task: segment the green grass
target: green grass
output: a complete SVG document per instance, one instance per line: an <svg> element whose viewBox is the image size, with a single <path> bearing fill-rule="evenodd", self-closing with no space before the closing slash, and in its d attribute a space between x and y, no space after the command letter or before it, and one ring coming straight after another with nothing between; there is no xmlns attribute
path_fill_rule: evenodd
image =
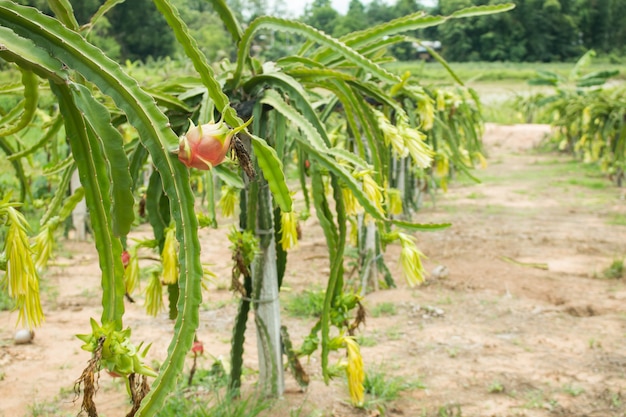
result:
<svg viewBox="0 0 626 417"><path fill-rule="evenodd" d="M228 374L220 360L214 360L209 369L199 367L195 372L192 385L188 385L188 376L181 378L174 393L170 396L161 410L157 413L157 417L176 417L180 416L193 417L256 417L263 411L271 407L271 403L266 399L262 398L255 394L250 394L235 398L227 393L226 387L229 379Z"/></svg>
<svg viewBox="0 0 626 417"><path fill-rule="evenodd" d="M201 386L213 391L219 388L225 387L228 385L229 377L220 359L216 359L209 369L199 369L194 373L193 384Z"/></svg>
<svg viewBox="0 0 626 417"><path fill-rule="evenodd" d="M403 337L403 333L398 326L392 326L386 330L385 335L389 340L398 340L402 338Z"/></svg>
<svg viewBox="0 0 626 417"><path fill-rule="evenodd" d="M35 402L29 406L29 417L69 417L74 416L74 413L61 413L59 409L58 401L54 400L49 402Z"/></svg>
<svg viewBox="0 0 626 417"><path fill-rule="evenodd" d="M503 384L499 381L494 381L489 385L488 390L488 392L493 394L502 393L506 390Z"/></svg>
<svg viewBox="0 0 626 417"><path fill-rule="evenodd" d="M245 397L234 399L229 395L222 396L218 394L210 395L207 399L207 391L201 391L181 390L178 394L172 395L161 410L157 414L158 417L177 417L181 416L190 417L254 417L259 415L263 411L270 408L271 404L267 401L253 396Z"/></svg>
<svg viewBox="0 0 626 417"><path fill-rule="evenodd" d="M583 388L572 384L567 384L563 386L563 392L564 392L573 397L576 397L584 393L585 391Z"/></svg>
<svg viewBox="0 0 626 417"><path fill-rule="evenodd" d="M572 185L579 186L591 189L598 190L605 189L612 184L607 180L597 180L597 179L581 177L582 178L571 178L566 181L567 184Z"/></svg>
<svg viewBox="0 0 626 417"><path fill-rule="evenodd" d="M607 222L608 224L613 225L622 226L626 226L626 215L617 214L617 215L612 216Z"/></svg>
<svg viewBox="0 0 626 417"><path fill-rule="evenodd" d="M377 318L383 316L395 316L397 313L396 305L391 302L383 302L378 304L371 309L371 316Z"/></svg>
<svg viewBox="0 0 626 417"><path fill-rule="evenodd" d="M624 261L623 259L615 259L608 267L603 270L602 276L607 279L620 279L625 276Z"/></svg>
<svg viewBox="0 0 626 417"><path fill-rule="evenodd" d="M542 408L545 401L545 397L543 391L537 389L527 392L525 396L526 400L523 407L530 409L537 408Z"/></svg>
<svg viewBox="0 0 626 417"><path fill-rule="evenodd" d="M59 394L49 401L39 402L41 401L36 401L28 406L29 412L28 417L71 417L75 415L73 412L63 412L59 409L61 404L65 403L69 403L74 396L74 389L69 387L63 387L59 390Z"/></svg>
<svg viewBox="0 0 626 417"><path fill-rule="evenodd" d="M483 102L483 110L482 114L485 122L509 125L521 123L525 123L524 115L517 109L512 99L508 98L501 100ZM481 93L479 90L479 96Z"/></svg>
<svg viewBox="0 0 626 417"><path fill-rule="evenodd" d="M424 389L425 387L419 379L413 379L397 376L390 376L380 369L371 369L366 372L366 377L364 383L364 387L366 395L366 399L364 404L364 408L369 409L377 408L382 411L384 416L384 410L388 408L390 404L398 398L401 392L416 389Z"/></svg>
<svg viewBox="0 0 626 417"><path fill-rule="evenodd" d="M468 194L467 198L470 199L482 199L486 197L486 196L484 193L480 192L471 192L473 193Z"/></svg>
<svg viewBox="0 0 626 417"><path fill-rule="evenodd" d="M294 317L306 318L313 317L320 317L323 309L324 296L324 292L320 290L306 290L297 294L293 294L288 297L285 304L285 308L288 314Z"/></svg>
<svg viewBox="0 0 626 417"><path fill-rule="evenodd" d="M377 345L378 344L378 340L374 336L370 336L362 335L363 334L356 336L356 340L360 347L372 347Z"/></svg>
<svg viewBox="0 0 626 417"><path fill-rule="evenodd" d="M436 416L439 417L462 417L463 415L460 405L456 404L452 403L454 404L450 404L443 406L441 406L438 408Z"/></svg>
<svg viewBox="0 0 626 417"><path fill-rule="evenodd" d="M534 191L557 188L564 189L570 186L581 187L586 189L600 191L613 189L613 185L596 164L583 164L578 161L564 158L560 159L541 160L536 162L527 169L523 170L513 170L496 174L479 170L472 172L483 184L494 185L509 185L518 180L534 181L538 183ZM468 177L461 173L454 182L461 185L472 185L476 184ZM472 192L468 197L477 199L481 197L480 191Z"/></svg>

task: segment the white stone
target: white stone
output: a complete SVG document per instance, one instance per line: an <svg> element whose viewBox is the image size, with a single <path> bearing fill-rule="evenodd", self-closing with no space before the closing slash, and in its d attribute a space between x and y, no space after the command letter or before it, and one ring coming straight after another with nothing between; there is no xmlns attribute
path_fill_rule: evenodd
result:
<svg viewBox="0 0 626 417"><path fill-rule="evenodd" d="M31 342L34 338L34 333L32 330L26 329L20 329L15 332L14 340L15 344L27 344Z"/></svg>

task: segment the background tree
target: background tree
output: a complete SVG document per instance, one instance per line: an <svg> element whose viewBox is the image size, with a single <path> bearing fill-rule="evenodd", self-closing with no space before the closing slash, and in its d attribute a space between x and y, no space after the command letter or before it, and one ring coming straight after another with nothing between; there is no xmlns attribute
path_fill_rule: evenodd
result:
<svg viewBox="0 0 626 417"><path fill-rule="evenodd" d="M156 58L172 55L175 50L174 43L174 37L163 16L159 13L151 0L134 0L121 3L109 12L109 20L111 24L111 32L121 47L121 59L145 60L149 57Z"/></svg>
<svg viewBox="0 0 626 417"><path fill-rule="evenodd" d="M233 54L235 50L234 46L230 40L227 32L216 13L208 6L208 2L201 0L179 0L174 2L177 8L180 10L181 16L187 24L191 34L196 40L200 49L210 61L216 61ZM183 52L178 44L177 46L179 55Z"/></svg>
<svg viewBox="0 0 626 417"><path fill-rule="evenodd" d="M369 18L366 12L365 6L363 4L360 0L351 0L346 15L337 18L337 24L332 33L334 36L339 37L348 34L348 33L364 29L370 25Z"/></svg>
<svg viewBox="0 0 626 417"><path fill-rule="evenodd" d="M479 58L473 56L476 27L476 19L466 19L462 20L450 22L444 27L437 31L438 39L443 43L443 53L446 58L452 61L465 61ZM462 8L472 6L472 0L440 0L438 13L450 13Z"/></svg>
<svg viewBox="0 0 626 417"><path fill-rule="evenodd" d="M74 13L79 24L84 24L88 22L93 14L97 11L100 6L105 1L101 0L73 0L71 1Z"/></svg>
<svg viewBox="0 0 626 417"><path fill-rule="evenodd" d="M605 51L610 49L609 41L611 31L615 29L606 24L610 19L610 12L611 0L578 0L575 5L577 13L577 20L578 28L581 33L583 43L588 47L600 51Z"/></svg>
<svg viewBox="0 0 626 417"><path fill-rule="evenodd" d="M372 24L376 24L386 22L391 20L397 17L395 14L393 9L382 0L371 0L367 7L366 12L368 19Z"/></svg>
<svg viewBox="0 0 626 417"><path fill-rule="evenodd" d="M583 9L576 9L573 0L515 0L516 8L509 13L496 16L486 16L450 22L437 28L436 36L443 43L443 54L446 59L454 61L492 61L496 60L525 61L554 61L574 59L584 52L585 46L581 41L577 23L576 12ZM448 15L461 8L486 3L479 0L440 0L437 12ZM503 0L490 0L488 4L500 4Z"/></svg>
<svg viewBox="0 0 626 417"><path fill-rule="evenodd" d="M609 42L611 50L617 53L626 54L626 25L622 22L626 22L626 2L619 0L612 0L610 8L611 10L609 17L609 25L611 28Z"/></svg>
<svg viewBox="0 0 626 417"><path fill-rule="evenodd" d="M310 7L306 9L302 20L306 23L329 34L333 33L340 17L339 13L331 6L330 0L315 0Z"/></svg>

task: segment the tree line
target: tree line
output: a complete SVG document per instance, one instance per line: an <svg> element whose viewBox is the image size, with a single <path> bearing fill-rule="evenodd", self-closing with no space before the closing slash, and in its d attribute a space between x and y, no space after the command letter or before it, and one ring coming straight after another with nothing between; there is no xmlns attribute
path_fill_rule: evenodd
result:
<svg viewBox="0 0 626 417"><path fill-rule="evenodd" d="M459 9L474 6L514 2L517 8L505 13L468 19L454 20L440 26L415 33L416 38L438 40L442 43L442 54L448 61L540 61L544 62L574 59L591 48L601 53L623 55L626 51L626 1L622 0L440 0L434 8L423 7L417 0L398 0L391 5L381 0L373 0L368 3L358 0L351 0L347 14L341 15L333 9L329 0L315 0L301 18L308 24L336 36L341 36L351 31L365 29L381 22L400 17L418 10L424 10L432 14L448 15ZM409 43L393 51L398 59L413 59L416 54Z"/></svg>
<svg viewBox="0 0 626 417"><path fill-rule="evenodd" d="M330 0L314 0L304 8L300 16L291 16L327 33L337 37L422 10L432 14L448 15L456 10L470 6L513 2L517 7L508 13L450 21L443 25L411 33L413 37L424 40L439 40L442 44L441 54L449 61L485 61L544 62L570 60L579 56L586 50L593 49L600 53L622 56L626 53L626 0L439 0L435 7L426 7L417 0L398 0L394 2L382 0L351 0L347 12L343 15L333 8ZM90 40L110 55L121 60L143 60L177 55L176 44L169 28L150 0L133 0L118 4L89 34ZM173 0L209 60L214 60L234 55L234 48L208 0ZM285 0L228 0L229 6L236 11L244 25L261 15L271 14L282 17L289 16ZM289 35L269 33L258 38L258 53L269 59L279 56L298 42ZM79 23L84 25L105 0L71 0ZM413 42L406 42L393 46L392 54L399 60L412 60L419 56ZM47 0L18 0L23 4L32 5L48 13Z"/></svg>

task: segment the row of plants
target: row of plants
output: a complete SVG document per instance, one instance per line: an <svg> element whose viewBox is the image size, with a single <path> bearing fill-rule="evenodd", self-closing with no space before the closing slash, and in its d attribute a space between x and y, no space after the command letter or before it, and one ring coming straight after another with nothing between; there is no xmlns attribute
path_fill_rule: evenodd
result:
<svg viewBox="0 0 626 417"><path fill-rule="evenodd" d="M92 356L79 379L85 413L96 416L94 376L103 369L126 379L133 406L128 415L156 415L174 387L195 339L204 279L210 274L200 260L199 227L217 225L216 205L229 214L239 207L238 225L229 234L233 256L232 286L240 297L230 355L229 396L237 396L241 385L244 337L251 311L256 329L260 368L259 387L266 395L279 396L284 388L282 345L288 343L287 330L280 325L279 293L286 273L288 250L297 244L298 218L316 215L327 242L330 266L321 315L300 347L286 353L297 378L304 380L297 358L320 352L323 381L345 372L353 404L363 404L364 363L354 336L365 315L360 301L369 289L396 285L381 255L393 241L402 245L401 262L409 286L425 279L413 231L437 231L449 225L415 223L412 218L422 192L443 186L454 170L467 170L477 161L482 162L480 108L475 94L461 85L455 90L430 89L419 85L409 74L399 76L386 70L387 47L407 39L402 33L455 19L510 10L512 4L464 9L449 16L429 16L421 12L336 39L302 23L266 16L255 19L245 30L223 0L210 2L239 48L236 62L209 63L169 0L154 0L188 57L193 73L154 82L131 78L126 70L83 37L118 1L106 1L86 26L79 26L68 1L49 1L54 18L8 0L0 1L0 56L20 78L1 86L3 95L22 97L0 118L0 145L18 177L19 193L4 193L0 213L6 227L3 262L5 291L14 299L18 320L33 328L44 321L38 286L52 252L55 233L84 197L102 274L102 314L99 320L90 317L91 333L78 336ZM150 346L131 342L131 329L123 326L125 298L132 298L140 278L139 257L148 255L157 261L149 272L145 309L152 315L160 310L165 286L174 330L167 355L156 372L143 362ZM292 33L304 40L298 54L263 63L249 53L260 30ZM349 243L358 249L360 286L346 286L344 257ZM131 231L142 220L152 225L153 238L133 242ZM33 174L44 172L48 179L43 197L33 195ZM35 237L23 213L43 210ZM345 351L346 361L330 364L330 351ZM76 172L83 187L67 193ZM296 190L303 197L301 213L294 212ZM285 172L295 172L296 182L287 181Z"/></svg>
<svg viewBox="0 0 626 417"><path fill-rule="evenodd" d="M619 186L623 184L626 167L626 88L620 82L610 83L611 79L619 75L619 70L610 70L586 71L596 53L588 51L573 67L567 77L548 71L538 72L537 76L529 81L530 84L550 87L548 91L525 97L520 97L516 103L520 110L527 115L528 119L551 124L553 128L550 140L556 148L571 153L585 163L595 163Z"/></svg>

